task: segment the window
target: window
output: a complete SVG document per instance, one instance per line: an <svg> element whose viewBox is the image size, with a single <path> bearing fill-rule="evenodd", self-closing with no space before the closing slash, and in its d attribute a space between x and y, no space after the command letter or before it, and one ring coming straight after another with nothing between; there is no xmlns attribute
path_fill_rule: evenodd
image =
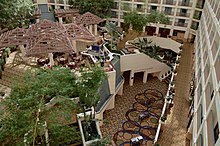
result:
<svg viewBox="0 0 220 146"><path fill-rule="evenodd" d="M187 10L185 9L180 9L180 12L183 13L187 13Z"/></svg>
<svg viewBox="0 0 220 146"><path fill-rule="evenodd" d="M219 137L219 131L218 122L215 126L214 131L214 139L215 143L216 143Z"/></svg>
<svg viewBox="0 0 220 146"><path fill-rule="evenodd" d="M172 10L172 8L170 7L165 7L165 14L171 14Z"/></svg>
<svg viewBox="0 0 220 146"><path fill-rule="evenodd" d="M200 126L202 124L203 118L203 108L201 103L200 106L200 110L201 108L200 113Z"/></svg>
<svg viewBox="0 0 220 146"><path fill-rule="evenodd" d="M154 11L158 10L157 9L157 6L151 6L151 10Z"/></svg>

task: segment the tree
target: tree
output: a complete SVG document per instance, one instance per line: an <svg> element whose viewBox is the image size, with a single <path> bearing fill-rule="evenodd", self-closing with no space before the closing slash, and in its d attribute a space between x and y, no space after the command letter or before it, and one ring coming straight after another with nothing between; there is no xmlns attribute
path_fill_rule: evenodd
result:
<svg viewBox="0 0 220 146"><path fill-rule="evenodd" d="M146 20L145 16L143 15L141 15L136 12L131 12L127 13L124 17L125 26L128 27L126 28L132 27L132 29L138 32L141 32L142 31L144 26L145 26L147 21Z"/></svg>
<svg viewBox="0 0 220 146"><path fill-rule="evenodd" d="M157 11L154 11L152 12L146 16L147 23L155 23L156 25L159 24L165 24L165 25L169 24L170 20L169 22L169 17L168 17L163 13L161 13Z"/></svg>
<svg viewBox="0 0 220 146"><path fill-rule="evenodd" d="M95 112L95 108L100 99L100 96L99 89L103 82L106 78L106 74L102 68L98 67L94 67L89 71L82 71L81 74L81 78L78 85L79 85L79 95L80 103L81 107L84 112L84 116L87 108L89 108L93 107ZM91 113L93 114L91 116L94 120L95 116L95 113Z"/></svg>
<svg viewBox="0 0 220 146"><path fill-rule="evenodd" d="M81 140L79 132L75 128L68 125L72 120L72 113L76 108L76 104L69 99L78 95L76 80L77 80L76 76L72 73L70 69L60 68L55 68L52 70L41 70L34 73L30 73L26 74L23 83L17 84L13 87L11 92L10 97L5 98L0 104L1 111L0 116L0 143L4 145L24 145L24 143L27 145L44 145L48 142L52 145L67 144L72 141L79 141ZM47 139L47 133L49 136Z"/></svg>
<svg viewBox="0 0 220 146"><path fill-rule="evenodd" d="M12 29L16 27L22 27L26 26L29 22L30 17L32 16L33 9L33 7L34 9L32 0L1 0L0 5L0 23L0 28L3 29L5 28Z"/></svg>
<svg viewBox="0 0 220 146"><path fill-rule="evenodd" d="M72 7L80 10L78 11L82 14L86 12L90 12L102 18L110 17L111 15L111 9L113 5L113 0L71 0L70 3L70 5L74 6Z"/></svg>
<svg viewBox="0 0 220 146"><path fill-rule="evenodd" d="M105 27L107 30L107 31L111 36L111 49L112 51L113 41L114 40L118 40L119 36L120 38L121 32L120 33L119 29L116 25L115 23L111 22L107 22L105 26Z"/></svg>

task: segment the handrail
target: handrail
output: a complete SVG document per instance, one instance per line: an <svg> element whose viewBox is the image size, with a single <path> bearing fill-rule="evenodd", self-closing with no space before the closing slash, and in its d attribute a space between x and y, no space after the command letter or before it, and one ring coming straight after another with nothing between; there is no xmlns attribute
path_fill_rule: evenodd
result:
<svg viewBox="0 0 220 146"><path fill-rule="evenodd" d="M171 87L170 84L169 85L165 99L164 105L162 110L161 117L165 114L167 103L171 103L172 102L167 100L167 96L169 96L169 91ZM154 145L157 141L160 133L161 125L162 127L162 123L161 119L160 119L158 127L156 133L154 141ZM174 77L174 73L172 73L171 80L172 83ZM179 60L180 57L177 55L176 61ZM174 71L176 69L177 65L175 63L174 67Z"/></svg>

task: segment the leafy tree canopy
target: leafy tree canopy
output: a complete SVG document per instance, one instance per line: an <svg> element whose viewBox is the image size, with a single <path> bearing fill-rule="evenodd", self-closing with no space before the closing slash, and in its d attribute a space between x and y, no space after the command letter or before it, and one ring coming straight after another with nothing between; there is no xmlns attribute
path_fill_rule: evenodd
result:
<svg viewBox="0 0 220 146"><path fill-rule="evenodd" d="M71 0L70 3L73 7L74 8L79 9L80 13L82 14L86 12L90 12L102 18L110 17L111 15L111 9L113 5L113 0Z"/></svg>
<svg viewBox="0 0 220 146"><path fill-rule="evenodd" d="M157 11L154 11L152 12L146 16L146 19L148 23L155 23L158 24L156 23L165 24L169 24L169 17L168 17L163 13L161 13Z"/></svg>
<svg viewBox="0 0 220 146"><path fill-rule="evenodd" d="M32 143L43 145L46 143L45 136L45 132L47 128L48 130L49 136L48 140L51 145L56 145L68 143L73 140L73 141L77 141L81 139L78 131L73 127L68 126L68 125L64 123L70 123L72 120L73 112L76 108L76 104L70 100L70 96L71 97L77 96L76 80L76 76L72 73L70 69L56 68L52 70L41 70L34 73L28 73L24 79L24 83L19 84L12 87L12 91L9 98L8 97L0 103L0 108L2 109L0 113L0 143L8 145L24 145L24 141L28 145L32 145Z"/></svg>
<svg viewBox="0 0 220 146"><path fill-rule="evenodd" d="M161 13L157 11L153 11L153 12L149 14L146 16L139 14L136 12L131 12L127 13L124 17L124 21L127 28L131 25L134 31L135 30L139 32L142 31L143 27L144 26L145 26L150 23L161 24L169 24L169 17L168 17L163 13Z"/></svg>
<svg viewBox="0 0 220 146"><path fill-rule="evenodd" d="M0 23L0 28L3 29L5 28L12 29L16 27L22 27L28 24L30 16L32 15L33 9L33 4L32 0L0 0Z"/></svg>
<svg viewBox="0 0 220 146"><path fill-rule="evenodd" d="M141 15L136 12L131 12L127 13L124 17L124 21L127 28L131 25L132 25L132 29L137 31L140 32L143 30L143 26L145 26L147 21L144 15Z"/></svg>

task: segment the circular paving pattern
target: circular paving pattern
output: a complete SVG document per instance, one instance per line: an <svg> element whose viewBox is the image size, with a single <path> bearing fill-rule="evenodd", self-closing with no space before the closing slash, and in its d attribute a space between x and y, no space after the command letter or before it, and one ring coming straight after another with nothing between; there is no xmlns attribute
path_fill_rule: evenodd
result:
<svg viewBox="0 0 220 146"><path fill-rule="evenodd" d="M125 115L126 119L127 120L123 122L122 126L122 130L117 131L114 135L113 139L114 143L118 146L130 146L130 141L131 139L142 135L143 139L142 145L145 146L151 146L155 136L158 124L159 124L159 119L162 111L163 105L164 99L163 101L163 96L161 92L155 89L149 89L147 90L146 90L142 93L136 95L135 98L136 103L133 103L133 108L128 110Z"/></svg>

